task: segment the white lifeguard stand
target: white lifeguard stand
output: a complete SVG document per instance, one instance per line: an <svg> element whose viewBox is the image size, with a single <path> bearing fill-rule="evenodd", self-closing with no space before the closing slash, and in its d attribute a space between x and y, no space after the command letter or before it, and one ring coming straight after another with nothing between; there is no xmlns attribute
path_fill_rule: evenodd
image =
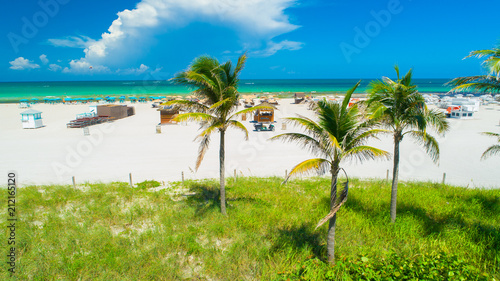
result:
<svg viewBox="0 0 500 281"><path fill-rule="evenodd" d="M30 109L21 113L22 119L23 129L34 129L38 128L43 127L42 119L41 114L42 112L37 110L31 109Z"/></svg>

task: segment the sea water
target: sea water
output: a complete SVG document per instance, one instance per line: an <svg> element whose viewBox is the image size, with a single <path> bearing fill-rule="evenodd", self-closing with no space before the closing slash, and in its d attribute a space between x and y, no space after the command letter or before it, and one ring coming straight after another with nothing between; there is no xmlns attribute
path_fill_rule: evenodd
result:
<svg viewBox="0 0 500 281"><path fill-rule="evenodd" d="M101 81L49 82L0 82L0 102L18 101L22 99L64 98L91 97L122 96L148 97L154 95L188 95L194 90L182 85L177 85L168 80L156 81ZM239 93L264 93L268 92L279 93L305 92L312 93L341 93L345 92L361 80L361 84L355 92L362 93L367 92L368 84L375 79L241 79L239 86ZM418 86L418 90L423 93L447 93L451 88L444 85L449 79L413 79L414 84Z"/></svg>

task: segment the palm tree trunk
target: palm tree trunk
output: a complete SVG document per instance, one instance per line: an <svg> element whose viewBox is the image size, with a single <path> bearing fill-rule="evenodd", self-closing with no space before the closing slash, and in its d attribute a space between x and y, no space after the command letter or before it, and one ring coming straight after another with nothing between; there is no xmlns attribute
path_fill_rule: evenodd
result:
<svg viewBox="0 0 500 281"><path fill-rule="evenodd" d="M224 148L225 146L224 141L225 131L220 130L220 189L221 211L222 215L226 215L225 184L225 153Z"/></svg>
<svg viewBox="0 0 500 281"><path fill-rule="evenodd" d="M329 221L327 241L328 262L334 265L335 261L335 247L334 249L335 243L335 235L336 217L336 213ZM337 180L339 169L338 164L332 167L331 193L330 198L330 211L334 207L337 195Z"/></svg>
<svg viewBox="0 0 500 281"><path fill-rule="evenodd" d="M401 134L400 132L396 132L394 136L394 152L393 175L391 193L391 202L390 209L391 223L395 223L396 218L397 198L398 177L399 173L399 161L400 159L399 148L401 140Z"/></svg>

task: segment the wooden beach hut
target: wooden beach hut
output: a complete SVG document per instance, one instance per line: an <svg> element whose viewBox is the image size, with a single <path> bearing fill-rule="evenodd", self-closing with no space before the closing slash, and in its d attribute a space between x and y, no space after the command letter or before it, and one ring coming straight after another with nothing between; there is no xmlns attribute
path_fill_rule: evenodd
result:
<svg viewBox="0 0 500 281"><path fill-rule="evenodd" d="M160 107L157 111L160 111L160 124L175 124L176 122L172 120L179 115L179 110L177 107L173 106L162 106L164 107Z"/></svg>
<svg viewBox="0 0 500 281"><path fill-rule="evenodd" d="M267 102L262 103L257 106L263 106L270 107L267 109L259 109L255 111L254 116L254 121L258 123L269 123L274 122L274 109L276 109L277 108Z"/></svg>
<svg viewBox="0 0 500 281"><path fill-rule="evenodd" d="M119 119L134 115L135 113L135 108L131 106L123 105L105 104L107 105L98 105L97 108L97 115L100 117L107 117L113 120L114 119Z"/></svg>
<svg viewBox="0 0 500 281"><path fill-rule="evenodd" d="M37 110L31 109L30 109L20 113L22 117L21 119L22 121L23 129L34 129L38 128L43 127L43 124L41 114L42 112Z"/></svg>
<svg viewBox="0 0 500 281"><path fill-rule="evenodd" d="M305 99L305 93L303 92L298 92L294 94L295 104L298 104L304 101Z"/></svg>

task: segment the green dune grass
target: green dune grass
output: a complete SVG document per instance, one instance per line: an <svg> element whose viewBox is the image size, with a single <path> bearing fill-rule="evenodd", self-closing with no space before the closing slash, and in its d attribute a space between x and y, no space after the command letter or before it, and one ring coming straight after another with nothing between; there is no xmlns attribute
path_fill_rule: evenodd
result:
<svg viewBox="0 0 500 281"><path fill-rule="evenodd" d="M130 188L127 183L89 184L75 189L71 186L31 186L18 189L16 210L19 216L16 232L17 263L15 276L20 280L284 280L310 279L315 280L420 280L500 280L500 190L468 189L425 182L401 182L398 192L398 217L395 224L391 224L389 215L390 183L374 180L351 180L349 199L338 214L336 244L337 265L331 268L326 262L326 225L315 231L314 226L328 212L329 180L324 178L312 178L305 180L294 180L283 186L280 178L233 178L227 180L228 217L220 215L216 180L188 181L184 184L175 183L164 189ZM0 280L8 280L7 245L8 230L3 226L1 233L3 240ZM4 203L1 217L2 225L6 225L7 207Z"/></svg>

